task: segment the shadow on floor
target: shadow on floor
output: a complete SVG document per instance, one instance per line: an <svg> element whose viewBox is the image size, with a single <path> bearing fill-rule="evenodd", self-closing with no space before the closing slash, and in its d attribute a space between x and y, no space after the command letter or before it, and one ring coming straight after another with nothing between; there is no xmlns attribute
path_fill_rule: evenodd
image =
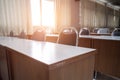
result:
<svg viewBox="0 0 120 80"><path fill-rule="evenodd" d="M96 79L92 79L95 80L120 80L120 78L115 78L114 76L114 78L107 75L101 74L102 73L97 73Z"/></svg>

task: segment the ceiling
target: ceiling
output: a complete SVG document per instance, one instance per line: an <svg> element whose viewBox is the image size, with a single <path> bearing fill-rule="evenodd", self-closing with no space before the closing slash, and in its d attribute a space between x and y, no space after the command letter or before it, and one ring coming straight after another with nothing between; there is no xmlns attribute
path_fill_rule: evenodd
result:
<svg viewBox="0 0 120 80"><path fill-rule="evenodd" d="M120 8L120 0L106 0L107 2L115 6L119 6Z"/></svg>
<svg viewBox="0 0 120 80"><path fill-rule="evenodd" d="M112 6L114 6L114 8L116 8L120 10L120 0L98 0L100 1L108 4Z"/></svg>

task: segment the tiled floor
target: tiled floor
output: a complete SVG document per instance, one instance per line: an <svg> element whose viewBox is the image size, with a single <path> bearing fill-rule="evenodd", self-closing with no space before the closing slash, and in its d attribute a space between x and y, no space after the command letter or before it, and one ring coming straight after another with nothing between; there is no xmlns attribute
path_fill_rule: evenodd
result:
<svg viewBox="0 0 120 80"><path fill-rule="evenodd" d="M98 73L96 77L97 78L92 80L120 80L120 78L117 78L113 77L115 78L102 74Z"/></svg>

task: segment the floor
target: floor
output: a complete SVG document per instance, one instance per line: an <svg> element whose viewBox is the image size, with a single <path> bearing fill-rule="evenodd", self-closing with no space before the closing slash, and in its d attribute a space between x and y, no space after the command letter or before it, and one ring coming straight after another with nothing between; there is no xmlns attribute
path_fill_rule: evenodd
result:
<svg viewBox="0 0 120 80"><path fill-rule="evenodd" d="M120 78L113 77L109 76L99 73L97 73L96 79L92 79L95 80L120 80Z"/></svg>

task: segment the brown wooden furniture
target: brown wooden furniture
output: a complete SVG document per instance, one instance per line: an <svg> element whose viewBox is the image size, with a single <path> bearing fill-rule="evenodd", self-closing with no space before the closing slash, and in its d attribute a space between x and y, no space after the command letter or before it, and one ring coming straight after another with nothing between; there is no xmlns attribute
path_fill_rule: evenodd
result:
<svg viewBox="0 0 120 80"><path fill-rule="evenodd" d="M90 38L79 38L78 46L90 48L92 47L92 39Z"/></svg>
<svg viewBox="0 0 120 80"><path fill-rule="evenodd" d="M45 41L46 30L44 29L37 29L33 34L31 37L31 40L41 41Z"/></svg>
<svg viewBox="0 0 120 80"><path fill-rule="evenodd" d="M7 72L9 72L8 68L7 64L8 66L7 58L6 54L5 47L0 45L0 80L9 80L10 76L9 78L9 73Z"/></svg>
<svg viewBox="0 0 120 80"><path fill-rule="evenodd" d="M78 46L78 30L77 32L76 28L72 27L66 27L64 28L60 31L59 36L57 42L57 43L62 44L76 46Z"/></svg>
<svg viewBox="0 0 120 80"><path fill-rule="evenodd" d="M87 47L89 47L97 49L97 53L95 59L95 71L100 72L104 74L110 75L112 76L119 77L120 79L120 61L119 63L120 59L120 41L119 39L118 41L119 37L118 38L114 37L110 36L107 36L107 38L104 36L106 38L98 37L99 36L95 37L91 36L91 37L89 36L87 37L80 37L79 40L80 41L79 46L84 47L82 46ZM114 39L116 38L116 40Z"/></svg>
<svg viewBox="0 0 120 80"><path fill-rule="evenodd" d="M119 70L120 66L119 67L120 61L119 63L120 59L120 49L119 51L120 45L120 41L108 40L104 40L94 39L93 42L93 48L96 48L98 51L98 53L96 57L96 63L95 70L102 73L118 77L120 78L120 74Z"/></svg>
<svg viewBox="0 0 120 80"><path fill-rule="evenodd" d="M12 78L14 80L92 80L94 64L93 65L94 61L94 55L86 55L86 56L84 55L80 57L77 57L67 60L54 64L50 65L47 65L38 61L35 60L27 57L23 55L19 54L17 54L19 53L12 50L8 50L7 52L8 54L10 59L9 59L11 63L10 64L11 68L12 72L11 70Z"/></svg>
<svg viewBox="0 0 120 80"><path fill-rule="evenodd" d="M9 79L1 79L4 80L92 80L93 76L94 64L94 56L96 51L95 49L85 48L73 46L64 45L53 43L45 42L41 42L29 40L14 38L0 37L0 45L3 45L4 47L1 46L0 48L1 52L0 55L0 59L2 59L4 58L5 62L3 61L1 62L7 65L4 66L8 68L2 70L1 72L1 68L4 68L2 64L0 64L0 73L8 73L8 75ZM7 58L5 58L2 55L6 55ZM6 74L4 77L2 74L2 78L5 78ZM7 61L7 64L6 63ZM9 70L6 70L7 69Z"/></svg>
<svg viewBox="0 0 120 80"><path fill-rule="evenodd" d="M58 34L48 34L46 35L46 41L48 41L48 42L53 42L56 43L59 35ZM90 33L91 36L111 36L111 34L110 33L106 33L106 34L97 34L97 33ZM89 44L89 40L88 39L91 39L89 38L87 39L87 41L85 41L86 42L85 45L83 45L83 47L87 47L87 45L86 44L88 43ZM80 44L83 44L84 42L81 42L80 40L78 40L78 46L80 42ZM82 41L84 41L82 40ZM83 38L84 39L84 38ZM86 46L85 45L86 45ZM90 46L89 47L90 47Z"/></svg>
<svg viewBox="0 0 120 80"><path fill-rule="evenodd" d="M48 42L52 42L56 43L59 35L57 34L46 34L46 41Z"/></svg>
<svg viewBox="0 0 120 80"><path fill-rule="evenodd" d="M28 39L28 37L24 31L23 29L20 34L18 36L19 38Z"/></svg>

